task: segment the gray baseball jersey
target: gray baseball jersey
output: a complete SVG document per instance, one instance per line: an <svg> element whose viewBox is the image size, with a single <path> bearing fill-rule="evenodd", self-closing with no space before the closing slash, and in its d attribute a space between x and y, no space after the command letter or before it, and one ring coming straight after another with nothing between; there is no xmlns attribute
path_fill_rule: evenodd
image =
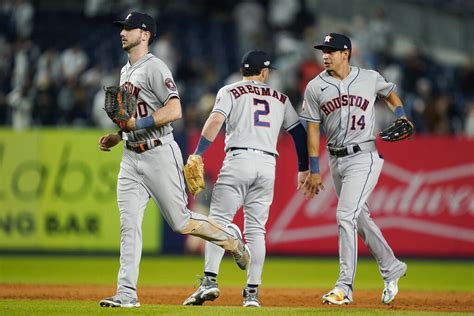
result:
<svg viewBox="0 0 474 316"><path fill-rule="evenodd" d="M223 87L218 92L213 112L218 112L222 114L226 117L226 132L225 147L226 151L233 147L241 147L257 149L272 153L277 154L276 147L279 133L282 127L287 130L289 130L300 123L299 118L287 96L263 83L255 81L241 81Z"/></svg>
<svg viewBox="0 0 474 316"><path fill-rule="evenodd" d="M342 81L331 76L325 71L308 83L304 97L303 111L300 115L303 119L320 123L326 131L328 145L336 147L343 147L349 144L356 144L376 140L373 135L375 120L374 102L378 96L387 97L395 87L395 84L386 81L378 72L355 67L351 67L350 74Z"/></svg>
<svg viewBox="0 0 474 316"><path fill-rule="evenodd" d="M179 97L178 92L171 73L169 69L163 61L152 54L148 53L133 65L129 62L121 69L120 84L122 86L138 98L136 115L138 119L152 115L153 112L164 106L169 99L173 97ZM141 142L153 139L159 139L170 134L173 130L170 123L159 128L137 130L129 133L124 133L124 139L133 142Z"/></svg>
<svg viewBox="0 0 474 316"><path fill-rule="evenodd" d="M378 154L374 142L375 138L373 134L375 121L374 103L377 97L387 97L395 87L394 83L387 82L378 72L350 66L350 74L342 80L333 77L324 71L307 84L304 96L303 110L299 117L308 121L320 123L326 132L329 150L345 150L344 155L330 154L330 165L332 176L339 199L336 216L338 224L339 235L340 275L335 287L344 291L351 301L357 261L357 233L359 233L378 263L382 277L387 281L399 277L406 267L404 263L396 259L393 252L379 229L370 217L367 201L377 182L383 165L383 160Z"/></svg>
<svg viewBox="0 0 474 316"><path fill-rule="evenodd" d="M117 198L120 211L121 235L120 258L120 264L117 293L129 298L137 298L136 289L142 248L141 229L145 209L151 197L159 208L163 217L174 231L184 234L191 234L209 240L230 251L235 251L240 242L227 230L210 221L206 216L190 212L187 208L187 196L184 183L182 154L177 144L173 139L172 126L168 124L158 128L151 128L139 130L124 134L125 148L123 152L117 184ZM178 97L178 93L169 69L161 60L151 54L147 54L134 64L127 63L122 69L120 83L138 98L137 109L137 118L149 117L155 111L166 104L171 97ZM136 152L127 147L139 144L148 150Z"/></svg>
<svg viewBox="0 0 474 316"><path fill-rule="evenodd" d="M281 128L289 130L301 122L288 97L282 93L261 82L255 81L241 81L225 86L218 92L213 112L218 112L226 116L226 132L225 147L227 154L213 191L209 216L223 226L232 221L238 209L243 205L244 211L244 233L252 255L252 259L247 272L247 284L260 284L265 256L265 227L273 197L275 170L276 145ZM205 260L205 271L218 274L221 260L224 252L213 244L206 243Z"/></svg>

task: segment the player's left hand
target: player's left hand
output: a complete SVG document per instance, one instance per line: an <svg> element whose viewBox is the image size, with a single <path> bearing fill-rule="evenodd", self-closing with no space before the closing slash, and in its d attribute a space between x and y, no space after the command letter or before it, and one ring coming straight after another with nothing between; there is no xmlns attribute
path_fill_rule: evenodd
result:
<svg viewBox="0 0 474 316"><path fill-rule="evenodd" d="M303 185L303 192L306 198L312 198L322 190L324 190L324 186L322 182L322 179L321 174L317 173L312 173L314 174L309 174L305 181Z"/></svg>

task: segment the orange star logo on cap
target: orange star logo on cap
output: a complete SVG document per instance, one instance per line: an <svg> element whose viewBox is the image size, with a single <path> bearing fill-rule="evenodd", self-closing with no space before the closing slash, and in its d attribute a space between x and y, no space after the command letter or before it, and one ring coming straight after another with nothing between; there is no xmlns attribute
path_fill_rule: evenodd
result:
<svg viewBox="0 0 474 316"><path fill-rule="evenodd" d="M331 42L329 41L333 38L329 35L328 34L325 38L324 42Z"/></svg>

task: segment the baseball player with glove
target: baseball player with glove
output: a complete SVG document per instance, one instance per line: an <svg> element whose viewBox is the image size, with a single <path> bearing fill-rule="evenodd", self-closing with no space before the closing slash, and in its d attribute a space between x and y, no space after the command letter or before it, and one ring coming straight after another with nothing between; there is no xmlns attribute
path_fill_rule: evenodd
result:
<svg viewBox="0 0 474 316"><path fill-rule="evenodd" d="M191 177L188 182L191 192L198 192L203 186L202 155L214 140L224 122L226 123L225 158L212 194L209 217L224 226L231 223L238 209L243 205L244 215L244 231L252 256L247 273L247 284L243 291L243 306L260 307L259 288L261 281L266 249L265 244L265 227L269 214L269 209L273 199L276 159L278 155L276 147L279 134L282 127L293 136L298 157L298 190L309 174L306 140L306 132L288 97L279 91L272 88L266 84L271 66L270 58L265 52L253 50L246 53L242 58L241 69L243 80L223 87L218 92L214 107L203 128L200 140L193 155L189 157L184 174ZM200 287L188 298L184 301L183 305L201 305L206 301L216 299L220 294L217 282L217 277L224 250L210 243L206 243L204 274Z"/></svg>
<svg viewBox="0 0 474 316"><path fill-rule="evenodd" d="M142 248L141 227L146 206L151 197L159 208L164 218L173 230L182 234L189 234L200 237L231 252L240 268L245 270L250 260L249 248L243 242L239 228L234 225L224 228L206 216L192 212L187 209L187 197L183 176L183 164L181 152L173 137L171 122L181 118L181 105L178 92L169 68L158 58L149 52L149 45L156 35L156 24L153 18L143 13L132 12L122 21L114 22L123 29L120 33L123 48L128 54L128 63L121 69L120 86L106 88L105 108L108 116L122 129L116 134L103 135L99 141L99 148L104 151L108 151L123 139L124 145L117 186L117 195L120 212L121 237L120 248L120 265L116 295L100 301L100 305L106 307L140 307L137 295L137 285Z"/></svg>
<svg viewBox="0 0 474 316"><path fill-rule="evenodd" d="M351 303L353 299L353 287L357 261L357 243L359 234L377 261L384 283L382 303L389 304L398 293L398 281L407 272L407 265L396 258L380 230L371 218L367 201L377 182L383 166L383 158L378 154L373 134L375 118L374 111L374 103L377 97L384 98L397 117L395 123L380 134L383 140L392 141L405 139L414 133L413 126L406 117L400 98L394 90L395 84L386 81L378 72L355 67L349 65L351 54L351 40L343 34L329 33L320 45L315 45L316 49L322 50L325 70L308 83L304 96L303 110L299 117L308 121L308 146L310 165L310 175L306 181L303 190L309 199L319 192L322 182L319 170L320 124L324 128L327 138L327 145L330 156L330 167L338 199L336 215L338 225L340 274L333 290L321 297L324 303L341 305Z"/></svg>

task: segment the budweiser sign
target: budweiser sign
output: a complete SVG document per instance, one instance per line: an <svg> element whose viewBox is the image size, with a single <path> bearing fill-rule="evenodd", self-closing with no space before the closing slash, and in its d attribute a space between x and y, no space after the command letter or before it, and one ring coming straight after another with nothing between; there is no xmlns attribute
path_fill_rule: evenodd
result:
<svg viewBox="0 0 474 316"><path fill-rule="evenodd" d="M449 151L441 152L436 158L436 162L425 163L426 155L434 148L448 148L450 140L437 140L434 147L432 138L407 142L413 148L401 149L403 141L392 148L393 144L378 143L379 151L383 153L388 152L380 178L368 202L369 208L374 220L381 229L397 255L440 256L457 256L470 257L474 256L474 160L472 150L474 143L465 139L468 144L455 148L465 148L466 152L453 156ZM307 254L337 254L337 237L336 216L337 200L328 166L328 154L324 150L321 154L322 175L326 189L313 199L307 201L301 193L294 190L287 194L287 190L276 187L275 195L285 194L287 198L285 204L272 206L270 223L267 227L267 243L269 252ZM284 185L292 180L286 178L286 173L278 172L277 185ZM360 252L364 254L369 253L360 241ZM409 165L403 161L408 157Z"/></svg>
<svg viewBox="0 0 474 316"><path fill-rule="evenodd" d="M448 238L474 242L474 229L459 227L459 223L431 222L430 218L436 219L439 215L444 214L449 217L457 218L462 217L474 218L474 187L468 183L458 186L453 182L464 179L472 180L474 176L474 163L432 172L420 172L413 174L391 163L385 162L381 177L390 177L401 184L392 186L385 180L375 188L369 200L370 211L380 228L387 227L404 229L436 236L444 236ZM327 190L333 185L328 168L323 168L323 179L327 179L325 183L326 190L323 191L315 198L307 202L300 192L294 191L292 196L288 203L283 209L271 229L268 238L269 243L300 241L337 235L336 223L331 224L292 228L288 227L292 220L303 212L306 219L320 219L324 221L330 218L335 218L334 214L337 207L337 197L333 190ZM328 159L327 154L323 154L322 164Z"/></svg>
<svg viewBox="0 0 474 316"><path fill-rule="evenodd" d="M368 201L369 209L374 220L397 255L459 257L474 258L474 139L425 137L412 140L393 143L379 142L377 146L380 153L386 157L383 169L378 182ZM306 200L302 194L296 190L296 181L297 165L292 138L284 134L279 141L278 150L280 154L277 163L277 173L274 198L267 226L267 253L272 254L338 255L338 247L336 219L337 200L328 166L329 157L326 151L321 152L320 164L325 190L311 200ZM206 172L217 175L222 161L216 163L212 157L223 157L223 145L210 147L214 153L205 153ZM370 254L363 244L359 241L359 253ZM243 224L242 214L238 214L236 221L239 225Z"/></svg>

